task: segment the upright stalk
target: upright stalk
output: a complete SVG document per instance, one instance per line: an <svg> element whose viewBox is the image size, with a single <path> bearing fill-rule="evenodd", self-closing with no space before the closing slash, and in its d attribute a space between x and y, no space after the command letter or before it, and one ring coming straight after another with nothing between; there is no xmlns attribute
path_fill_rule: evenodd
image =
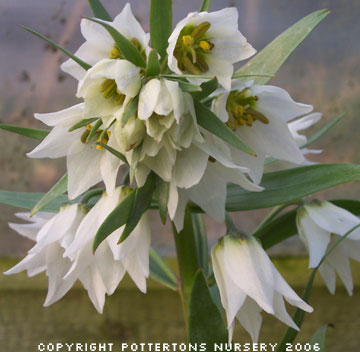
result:
<svg viewBox="0 0 360 352"><path fill-rule="evenodd" d="M194 229L190 210L187 208L185 213L184 226L182 231L178 233L173 223L172 226L176 248L179 271L180 274L179 291L182 303L186 326L188 326L189 306L192 287L194 278L196 273L199 268L199 262Z"/></svg>

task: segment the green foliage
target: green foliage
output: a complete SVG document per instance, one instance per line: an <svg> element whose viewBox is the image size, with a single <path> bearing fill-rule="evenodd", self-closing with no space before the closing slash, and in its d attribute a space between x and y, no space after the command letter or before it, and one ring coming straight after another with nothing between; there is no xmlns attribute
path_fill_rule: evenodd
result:
<svg viewBox="0 0 360 352"><path fill-rule="evenodd" d="M99 119L99 118L94 117L96 118L91 118L83 119L75 124L71 127L70 127L68 131L71 132L87 125L90 124L95 121Z"/></svg>
<svg viewBox="0 0 360 352"><path fill-rule="evenodd" d="M204 270L205 275L208 275L210 270L209 266L208 243L204 218L202 214L192 214L192 218L193 228L196 244L197 251L197 255L199 262L199 268Z"/></svg>
<svg viewBox="0 0 360 352"><path fill-rule="evenodd" d="M42 140L48 135L50 131L41 129L36 129L18 126L5 124L0 123L0 129L1 129L18 134L34 139L38 140Z"/></svg>
<svg viewBox="0 0 360 352"><path fill-rule="evenodd" d="M150 37L151 47L157 50L163 59L166 55L166 51L168 44L168 39L172 31L172 0L151 0L150 11Z"/></svg>
<svg viewBox="0 0 360 352"><path fill-rule="evenodd" d="M137 225L140 220L142 215L149 209L154 191L155 188L156 176L152 171L148 176L144 186L136 189L135 197L130 214L126 222L126 224L118 243L123 242L130 235Z"/></svg>
<svg viewBox="0 0 360 352"><path fill-rule="evenodd" d="M156 177L156 188L154 194L155 200L156 198L158 205L159 203L159 211L161 220L163 224L165 224L167 215L167 207L168 203L169 193L170 186L168 182L163 181L160 177Z"/></svg>
<svg viewBox="0 0 360 352"><path fill-rule="evenodd" d="M139 96L137 96L125 107L124 112L121 118L121 122L122 126L125 126L129 119L136 114L138 108Z"/></svg>
<svg viewBox="0 0 360 352"><path fill-rule="evenodd" d="M148 59L146 71L146 75L149 77L158 76L160 73L160 64L158 56L158 53L155 51L157 50L152 49L149 54Z"/></svg>
<svg viewBox="0 0 360 352"><path fill-rule="evenodd" d="M197 100L194 100L194 104L196 112L197 120L198 124L213 134L220 138L234 147L251 155L255 156L255 154L245 143L241 141L239 137L226 125L210 110Z"/></svg>
<svg viewBox="0 0 360 352"><path fill-rule="evenodd" d="M200 12L206 11L207 12L209 11L210 7L210 0L203 0L202 3L200 10Z"/></svg>
<svg viewBox="0 0 360 352"><path fill-rule="evenodd" d="M223 343L224 344L228 342L228 332L220 312L212 299L203 271L199 270L196 274L191 293L189 320L189 343L206 343L208 351L211 351L215 343Z"/></svg>
<svg viewBox="0 0 360 352"><path fill-rule="evenodd" d="M326 324L318 329L313 336L310 341L310 346L311 344L312 348L311 352L325 352L326 336L328 327L332 325Z"/></svg>
<svg viewBox="0 0 360 352"><path fill-rule="evenodd" d="M85 18L103 26L108 32L114 40L118 48L125 59L133 63L134 65L145 68L146 64L144 59L139 51L132 42L125 37L120 33L113 27L106 22L102 20L94 18L86 17Z"/></svg>
<svg viewBox="0 0 360 352"><path fill-rule="evenodd" d="M89 0L89 4L95 17L106 21L112 21L112 19L111 17L102 4L101 1L97 0Z"/></svg>
<svg viewBox="0 0 360 352"><path fill-rule="evenodd" d="M66 55L77 63L85 70L87 70L91 68L91 65L88 64L76 56L71 53L67 50L61 46L57 44L51 40L42 35L35 31L25 26L23 26L21 27L33 34L52 45L53 46L61 51Z"/></svg>
<svg viewBox="0 0 360 352"><path fill-rule="evenodd" d="M330 10L325 9L316 11L300 20L291 27L281 34L269 44L246 64L235 73L233 77L238 78L244 81L249 81L245 77L241 78L241 75L248 74L256 74L260 72L265 74L274 75L280 68L285 61L291 54L312 31L320 22L330 14ZM254 77L255 84L265 84L271 79L268 77L262 77Z"/></svg>
<svg viewBox="0 0 360 352"><path fill-rule="evenodd" d="M32 216L49 204L55 200L61 195L67 191L67 187L68 177L67 172L38 202L34 207L31 212L31 216Z"/></svg>
<svg viewBox="0 0 360 352"><path fill-rule="evenodd" d="M127 164L128 162L126 158L123 154L111 147L106 144L99 142L95 144L98 145L102 147L124 162L125 163Z"/></svg>

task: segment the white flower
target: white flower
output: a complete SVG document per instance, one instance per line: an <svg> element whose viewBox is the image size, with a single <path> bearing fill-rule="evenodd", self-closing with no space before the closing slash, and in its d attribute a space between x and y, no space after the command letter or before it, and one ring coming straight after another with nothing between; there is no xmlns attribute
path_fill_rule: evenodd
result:
<svg viewBox="0 0 360 352"><path fill-rule="evenodd" d="M234 70L233 64L241 60L245 60L257 52L253 48L246 40L244 36L238 31L238 13L236 8L226 8L219 11L208 13L209 12L191 13L177 24L173 32L169 38L169 45L167 50L168 58L168 65L171 70L178 74L187 73L199 75L203 75L216 76L219 82L225 89L230 90L231 86L231 78Z"/></svg>
<svg viewBox="0 0 360 352"><path fill-rule="evenodd" d="M112 196L109 196L105 193L92 209L88 213L77 229L74 240L68 247L64 255L73 258L74 261L72 266L65 278L75 276L81 277L86 268L96 264L96 269L102 279L97 286L91 281L82 282L86 288L93 287L94 289L91 299L100 312L104 303L105 293L112 294L125 274L127 272L141 291L146 293L146 279L149 275L149 253L151 236L148 215L144 214L136 227L127 239L120 244L117 244L123 230L124 226L115 231L102 242L93 256L92 251L92 244L98 229L107 217L121 201L126 194L126 190L118 186Z"/></svg>
<svg viewBox="0 0 360 352"><path fill-rule="evenodd" d="M309 268L317 267L325 254L327 249L331 247L343 236L354 227L360 223L360 220L354 215L346 210L326 201L320 202L315 201L305 205L298 210L296 218L298 233L309 252ZM338 245L319 267L319 272L330 292L334 294L336 286L336 272L343 282L349 294L352 295L353 288L353 284L349 258L360 261L360 229L356 229Z"/></svg>
<svg viewBox="0 0 360 352"><path fill-rule="evenodd" d="M84 19L81 22L81 31L86 41L75 53L75 55L90 65L94 65L103 59L114 59L123 57L116 46L114 40L103 26L97 23ZM150 49L148 45L149 39L149 34L146 34L139 23L131 12L131 8L129 3L127 3L121 13L115 17L114 22L107 22L128 39L132 41L134 45L138 48L143 55L148 53ZM86 71L79 65L71 59L69 59L61 65L61 69L65 72L80 80L85 76Z"/></svg>
<svg viewBox="0 0 360 352"><path fill-rule="evenodd" d="M234 80L231 92L226 92L222 90L218 90L212 94L217 97L213 100L212 109L217 116L232 129L249 147L253 149L257 156L253 157L245 153L232 148L232 157L235 163L247 167L251 170L250 176L255 183L259 183L263 174L265 157L270 156L277 159L299 164L304 163L304 156L297 144L297 140L290 131L287 123L294 118L307 114L312 111L312 106L295 102L286 91L280 88L267 85L263 86L259 85L253 85L253 82L244 83Z"/></svg>
<svg viewBox="0 0 360 352"><path fill-rule="evenodd" d="M236 317L251 336L253 341L257 341L262 321L261 310L273 315L284 323L297 330L298 328L285 309L284 299L291 304L311 313L313 309L307 304L294 292L274 266L266 253L254 237L241 238L237 235L227 235L220 240L211 252L214 274L220 293L221 301L226 313L229 332L229 340L231 341Z"/></svg>
<svg viewBox="0 0 360 352"><path fill-rule="evenodd" d="M84 111L84 104L79 104L58 112L45 114L35 114L35 117L44 123L53 128L47 137L31 152L27 154L29 157L38 158L57 158L67 156L68 184L68 193L70 199L74 199L88 189L103 180L110 195L113 192L119 167L122 163L118 158L95 144L98 140L104 143L116 147L116 140L111 132L112 128L108 129L105 121L89 143L85 143L86 139L90 132L92 125L85 126L69 132L70 128L85 118ZM93 115L89 117L97 117L99 116Z"/></svg>
<svg viewBox="0 0 360 352"><path fill-rule="evenodd" d="M44 306L48 306L58 300L65 295L75 282L77 278L70 277L64 280L63 277L71 267L71 259L63 257L64 250L73 239L77 228L85 214L84 206L75 204L63 206L58 214L39 213L31 218L29 213L15 214L21 219L32 222L29 224L9 224L9 226L23 236L27 237L36 242L35 246L29 251L27 256L19 263L5 273L7 275L18 273L26 269L29 277L33 276L45 271L49 281L49 287Z"/></svg>

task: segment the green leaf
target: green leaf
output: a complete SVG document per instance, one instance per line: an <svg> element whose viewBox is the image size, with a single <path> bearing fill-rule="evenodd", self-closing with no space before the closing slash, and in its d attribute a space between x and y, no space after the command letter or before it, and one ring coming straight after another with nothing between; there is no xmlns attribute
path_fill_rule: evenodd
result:
<svg viewBox="0 0 360 352"><path fill-rule="evenodd" d="M52 202L56 199L61 195L67 191L67 185L68 177L66 173L47 193L43 196L33 208L31 212L30 216L32 216L42 209L47 205Z"/></svg>
<svg viewBox="0 0 360 352"><path fill-rule="evenodd" d="M200 10L200 12L207 11L205 12L209 12L210 6L210 0L203 0L202 3Z"/></svg>
<svg viewBox="0 0 360 352"><path fill-rule="evenodd" d="M149 264L150 268L150 277L159 282L165 286L175 291L177 290L177 280L176 276L163 260L154 250L155 249L150 248L150 260Z"/></svg>
<svg viewBox="0 0 360 352"><path fill-rule="evenodd" d="M98 119L97 121L91 129L90 132L87 137L85 142L88 143L90 142L95 135L99 128L102 124L102 119Z"/></svg>
<svg viewBox="0 0 360 352"><path fill-rule="evenodd" d="M326 324L321 327L317 330L313 336L310 341L310 345L312 346L311 352L325 352L326 342L326 336L328 327L331 326L332 328L332 324Z"/></svg>
<svg viewBox="0 0 360 352"><path fill-rule="evenodd" d="M324 134L338 123L345 115L346 114L341 114L336 118L331 121L327 124L320 130L308 139L306 143L300 147L302 149L313 143L317 140Z"/></svg>
<svg viewBox="0 0 360 352"><path fill-rule="evenodd" d="M222 317L216 305L213 301L202 270L199 270L196 274L191 293L189 323L189 343L206 343L206 350L213 351L214 344L224 344L228 342L228 332Z"/></svg>
<svg viewBox="0 0 360 352"><path fill-rule="evenodd" d="M198 258L199 260L199 267L203 269L206 276L209 275L210 268L209 267L208 244L205 224L204 219L202 214L192 214L193 231L194 231L195 238Z"/></svg>
<svg viewBox="0 0 360 352"><path fill-rule="evenodd" d="M261 240L262 245L264 249L268 249L277 244L292 236L297 234L296 219L296 213L297 209L293 209L279 216L266 224L260 229L253 233L254 236ZM330 200L330 202L337 206L342 208L352 213L358 217L360 214L360 201L354 200L343 200Z"/></svg>
<svg viewBox="0 0 360 352"><path fill-rule="evenodd" d="M301 298L308 304L315 276L319 268L330 254L334 251L337 246L342 242L355 230L360 227L360 224L355 226L345 234L337 241L331 246L327 250L317 267L313 269ZM284 337L278 347L277 352L286 352L286 347L288 343L292 343L295 339L298 333L298 331L292 328L288 328ZM300 329L304 319L305 312L299 308L297 308L293 317L293 320Z"/></svg>
<svg viewBox="0 0 360 352"><path fill-rule="evenodd" d="M5 124L0 123L0 129L1 129L18 134L28 137L33 139L42 140L48 135L50 131L42 129L36 129L18 126Z"/></svg>
<svg viewBox="0 0 360 352"><path fill-rule="evenodd" d="M118 243L122 243L132 232L135 228L139 222L143 214L149 209L154 191L155 188L156 176L152 171L148 176L144 186L136 189L136 192L133 205L131 211L130 215L126 223L126 225L122 233Z"/></svg>
<svg viewBox="0 0 360 352"><path fill-rule="evenodd" d="M241 141L239 137L224 123L210 110L197 100L194 100L194 104L196 112L197 120L198 124L213 134L220 138L234 147L251 155L255 156L255 154L245 143Z"/></svg>
<svg viewBox="0 0 360 352"><path fill-rule="evenodd" d="M159 177L157 177L156 180L156 187L154 195L159 205L159 207L160 217L163 224L167 223L166 222L167 213L167 209L169 194L169 183L164 181Z"/></svg>
<svg viewBox="0 0 360 352"><path fill-rule="evenodd" d="M98 247L102 242L104 240L116 230L127 223L129 217L131 212L135 197L136 191L132 190L107 217L98 230L95 236L93 244L93 252L95 252Z"/></svg>
<svg viewBox="0 0 360 352"><path fill-rule="evenodd" d="M136 114L138 107L139 96L138 94L125 108L123 114L121 118L121 122L122 126L125 126L128 121L132 116Z"/></svg>
<svg viewBox="0 0 360 352"><path fill-rule="evenodd" d="M168 46L168 39L172 31L172 0L151 0L150 11L150 35L151 47L157 50L163 59L166 55L166 50Z"/></svg>
<svg viewBox="0 0 360 352"><path fill-rule="evenodd" d="M25 26L20 26L23 28L33 34L52 45L53 46L61 51L66 55L77 63L85 70L87 70L91 68L92 66L82 60L76 56L71 53L67 50L61 46L57 44L51 40L42 35L35 31Z"/></svg>
<svg viewBox="0 0 360 352"><path fill-rule="evenodd" d="M196 92L201 92L202 90L200 86L196 85L183 81L178 81L179 86L182 90L182 91L191 93Z"/></svg>
<svg viewBox="0 0 360 352"><path fill-rule="evenodd" d="M146 76L150 77L157 76L159 75L160 71L160 64L157 51L153 49L152 49L149 54L148 59L146 71Z"/></svg>
<svg viewBox="0 0 360 352"><path fill-rule="evenodd" d="M107 21L112 21L112 19L111 17L102 4L99 0L89 0L89 4L94 15L94 17Z"/></svg>
<svg viewBox="0 0 360 352"><path fill-rule="evenodd" d="M129 172L130 184L132 184L134 179L135 173L136 168L139 161L140 156L142 148L142 142L140 145L133 149L133 150L131 158L130 168Z"/></svg>
<svg viewBox="0 0 360 352"><path fill-rule="evenodd" d="M114 40L118 48L124 57L126 59L134 64L134 65L145 68L146 67L146 63L144 59L139 51L130 40L129 40L120 33L113 27L107 23L102 20L94 18L88 17L84 17L87 19L103 26L108 32Z"/></svg>
<svg viewBox="0 0 360 352"><path fill-rule="evenodd" d="M246 81L246 78L241 78L241 75L248 74L255 74L259 72L270 75L274 75L290 55L322 20L329 15L330 11L323 9L314 12L300 20L280 35L254 57L245 65L236 72L233 77L235 78L239 77L241 80ZM255 77L254 80L255 84L265 84L271 79L268 77Z"/></svg>
<svg viewBox="0 0 360 352"><path fill-rule="evenodd" d="M200 86L201 88L201 92L197 93L197 92L192 94L192 96L196 99L201 100L207 97L218 88L218 82L216 78L214 78L210 80L202 83Z"/></svg>
<svg viewBox="0 0 360 352"><path fill-rule="evenodd" d="M128 162L126 158L123 154L111 147L106 144L99 142L95 144L98 145L102 147L124 162L124 163L128 164Z"/></svg>
<svg viewBox="0 0 360 352"><path fill-rule="evenodd" d="M251 192L244 189L239 186L231 184L228 187L226 209L230 212L265 208L295 201L302 198L319 191L352 181L360 181L360 165L337 163L339 164L319 164L289 169L265 174L261 184L265 189L261 192Z"/></svg>
<svg viewBox="0 0 360 352"><path fill-rule="evenodd" d="M90 124L95 121L99 119L100 118L90 118L86 119L83 119L75 124L71 127L70 127L68 131L71 132L87 125Z"/></svg>
<svg viewBox="0 0 360 352"><path fill-rule="evenodd" d="M19 208L31 210L44 196L46 194L42 193L17 192L8 191L4 190L0 190L0 203ZM57 212L60 208L63 203L68 203L69 201L68 197L64 195L65 196L60 196L42 208L42 211L49 212Z"/></svg>

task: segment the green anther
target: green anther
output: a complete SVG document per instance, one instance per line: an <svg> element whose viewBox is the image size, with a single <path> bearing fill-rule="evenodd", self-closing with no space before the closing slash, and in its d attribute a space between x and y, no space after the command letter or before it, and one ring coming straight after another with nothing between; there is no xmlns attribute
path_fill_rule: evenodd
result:
<svg viewBox="0 0 360 352"><path fill-rule="evenodd" d="M208 65L207 64L201 55L197 55L196 65L202 73L203 72L207 72L209 69Z"/></svg>
<svg viewBox="0 0 360 352"><path fill-rule="evenodd" d="M123 103L125 99L125 95L123 94L117 94L114 100L115 103L119 105L123 104Z"/></svg>
<svg viewBox="0 0 360 352"><path fill-rule="evenodd" d="M182 63L187 70L191 72L191 73L195 75L199 75L200 73L200 72L197 68L189 58L188 56L184 56L183 58L182 56Z"/></svg>
<svg viewBox="0 0 360 352"><path fill-rule="evenodd" d="M195 27L196 28L192 31L191 36L195 39L197 39L201 37L207 32L211 25L208 21L204 22Z"/></svg>
<svg viewBox="0 0 360 352"><path fill-rule="evenodd" d="M253 109L248 109L248 113L250 113L254 119L258 120L264 124L269 124L269 119L261 113Z"/></svg>
<svg viewBox="0 0 360 352"><path fill-rule="evenodd" d="M108 87L102 92L105 99L109 99L110 98L115 94L116 94L117 87L115 81L116 80L109 80L113 82L112 83L106 86Z"/></svg>
<svg viewBox="0 0 360 352"><path fill-rule="evenodd" d="M81 138L81 142L85 144L88 137L90 133L90 130L88 129L86 129L82 135Z"/></svg>
<svg viewBox="0 0 360 352"><path fill-rule="evenodd" d="M101 93L103 93L111 86L115 83L115 81L110 79L106 79L102 84L100 90Z"/></svg>
<svg viewBox="0 0 360 352"><path fill-rule="evenodd" d="M142 48L140 42L135 38L133 38L130 40L133 45L134 45L140 52Z"/></svg>
<svg viewBox="0 0 360 352"><path fill-rule="evenodd" d="M116 45L115 45L113 49L110 51L109 56L110 59L117 59L122 57L122 56L119 50Z"/></svg>

